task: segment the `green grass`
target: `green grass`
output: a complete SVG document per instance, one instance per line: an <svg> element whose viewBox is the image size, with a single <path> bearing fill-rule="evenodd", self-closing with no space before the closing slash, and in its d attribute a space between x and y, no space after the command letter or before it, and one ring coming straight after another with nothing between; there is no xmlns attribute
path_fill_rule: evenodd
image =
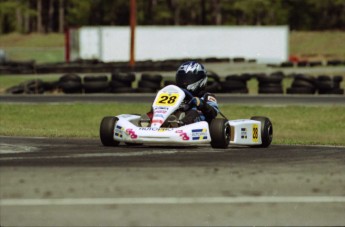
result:
<svg viewBox="0 0 345 227"><path fill-rule="evenodd" d="M292 55L297 55L301 54L308 55L316 54L321 55L329 55L340 58L345 59L345 45L343 45L345 38L345 31L333 31L309 32L295 31L290 33L289 48L289 53Z"/></svg>
<svg viewBox="0 0 345 227"><path fill-rule="evenodd" d="M6 51L7 57L9 59L19 61L35 60L38 63L64 62L64 34L53 33L47 34L36 34L36 33L24 35L16 33L5 35L0 35L0 47Z"/></svg>
<svg viewBox="0 0 345 227"><path fill-rule="evenodd" d="M100 120L105 116L116 115L123 113L137 113L142 114L149 110L149 104L135 104L113 103L111 104L8 104L0 104L0 135L15 136L33 136L56 137L67 137L98 138ZM345 107L338 106L330 107L306 107L298 106L276 107L244 106L233 105L221 105L220 107L223 113L231 119L251 118L251 116L258 115L268 116L273 123L274 129L274 144L304 144L345 145L344 137L345 133Z"/></svg>

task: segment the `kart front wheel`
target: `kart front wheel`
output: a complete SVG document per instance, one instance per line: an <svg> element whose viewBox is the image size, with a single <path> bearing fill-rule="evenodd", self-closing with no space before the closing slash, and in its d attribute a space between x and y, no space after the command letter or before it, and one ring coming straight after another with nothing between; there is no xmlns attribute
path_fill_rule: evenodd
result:
<svg viewBox="0 0 345 227"><path fill-rule="evenodd" d="M211 121L210 125L211 145L214 148L227 148L230 142L230 135L231 133L230 126L227 120L226 119L216 118Z"/></svg>
<svg viewBox="0 0 345 227"><path fill-rule="evenodd" d="M261 121L261 136L262 144L253 146L254 147L259 147L264 148L268 147L271 143L273 138L273 126L269 118L265 117L257 116L253 116L255 117L251 117L251 120Z"/></svg>
<svg viewBox="0 0 345 227"><path fill-rule="evenodd" d="M108 116L102 119L100 126L100 137L101 141L104 146L118 146L120 142L113 139L114 132L114 128L116 123L118 119L116 117Z"/></svg>

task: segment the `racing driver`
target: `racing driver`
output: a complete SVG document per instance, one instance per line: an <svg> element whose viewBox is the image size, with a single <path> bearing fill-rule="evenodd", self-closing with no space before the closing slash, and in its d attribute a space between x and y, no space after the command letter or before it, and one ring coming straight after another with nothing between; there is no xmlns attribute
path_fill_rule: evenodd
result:
<svg viewBox="0 0 345 227"><path fill-rule="evenodd" d="M205 90L207 83L207 73L203 65L194 61L189 61L182 64L178 69L176 73L176 85L181 88L188 90L194 97L190 99L188 103L192 108L187 111L184 118L181 120L183 124L189 124L200 121L206 121L209 123L216 117L219 111L217 102L216 98L214 94L208 93Z"/></svg>

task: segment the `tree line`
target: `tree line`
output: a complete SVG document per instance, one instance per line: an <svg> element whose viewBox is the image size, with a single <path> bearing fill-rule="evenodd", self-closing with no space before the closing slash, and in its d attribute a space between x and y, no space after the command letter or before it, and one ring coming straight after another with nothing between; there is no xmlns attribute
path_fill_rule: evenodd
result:
<svg viewBox="0 0 345 227"><path fill-rule="evenodd" d="M142 25L289 25L291 30L345 30L345 0L136 0L137 24ZM99 25L114 25L125 26L129 24L130 0L0 0L0 34L13 32L26 33L37 32L41 33L62 32L67 28L88 25L94 26Z"/></svg>

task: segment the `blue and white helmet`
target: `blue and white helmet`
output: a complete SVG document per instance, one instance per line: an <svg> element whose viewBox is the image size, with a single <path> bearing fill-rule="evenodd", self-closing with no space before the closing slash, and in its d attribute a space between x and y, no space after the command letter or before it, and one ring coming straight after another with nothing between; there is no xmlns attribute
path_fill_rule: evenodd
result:
<svg viewBox="0 0 345 227"><path fill-rule="evenodd" d="M190 61L182 64L178 69L176 75L176 85L182 88L186 89L194 95L197 96L199 92L203 90L206 86L207 82L207 73L203 65L194 61Z"/></svg>

